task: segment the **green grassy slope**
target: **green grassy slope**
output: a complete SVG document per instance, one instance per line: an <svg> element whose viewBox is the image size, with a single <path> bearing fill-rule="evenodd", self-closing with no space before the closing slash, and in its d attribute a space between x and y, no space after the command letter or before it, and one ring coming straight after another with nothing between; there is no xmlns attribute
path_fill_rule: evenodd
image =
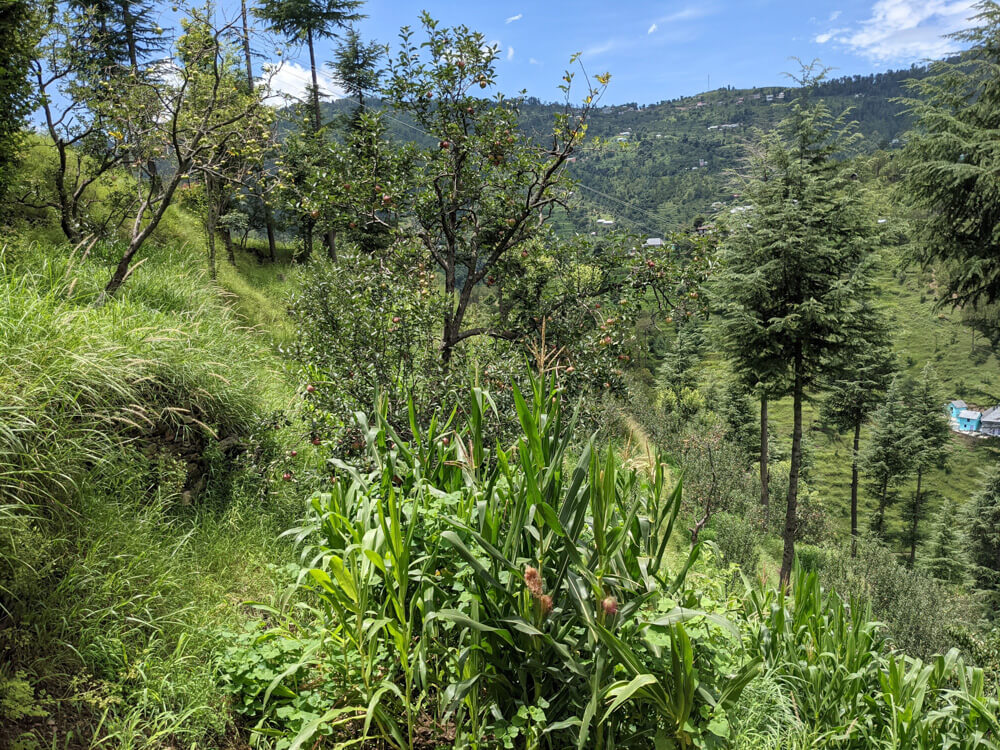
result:
<svg viewBox="0 0 1000 750"><path fill-rule="evenodd" d="M960 311L940 310L934 306L933 275L911 269L881 276L881 301L893 321L899 363L907 375L916 377L926 362L932 363L944 385L946 398L961 398L972 404L983 406L994 405L985 394L1000 392L1000 361L980 337L972 349L972 330L962 323ZM812 459L808 484L814 490L838 534L849 532L851 436L831 434L818 418L819 402L807 404L804 411L806 444ZM946 468L934 470L925 480L925 487L933 493L932 504L946 502L961 505L980 487L982 469L1000 460L1000 440L972 438L953 433ZM771 416L782 440L791 432L791 401L786 399L772 405ZM876 502L861 490L860 522L864 528L875 508ZM889 534L900 531L899 507L893 507L888 516ZM910 495L915 487L915 481L902 486L901 497ZM868 437L863 431L862 442Z"/></svg>
<svg viewBox="0 0 1000 750"><path fill-rule="evenodd" d="M243 602L268 598L276 588L276 569L292 554L280 533L297 521L301 508L301 491L279 479L295 437L268 427L275 413L291 413L297 396L273 350L285 334L282 297L293 278L285 265L259 269L251 258L240 258L240 269L220 268L220 284L211 284L190 218L176 214L115 301L95 310L90 304L108 276L113 250L96 247L89 259L72 258L68 247L9 236L0 257L0 747L163 747L216 748L229 746L232 735L227 695L217 672L218 658L244 623L258 615Z"/></svg>

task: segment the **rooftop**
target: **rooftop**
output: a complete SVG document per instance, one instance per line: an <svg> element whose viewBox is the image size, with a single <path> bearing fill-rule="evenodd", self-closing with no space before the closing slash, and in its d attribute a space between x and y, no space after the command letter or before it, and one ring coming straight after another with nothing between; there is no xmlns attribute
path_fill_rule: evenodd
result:
<svg viewBox="0 0 1000 750"><path fill-rule="evenodd" d="M959 419L973 420L977 420L982 417L982 413L977 411L967 410L967 409L960 412L958 416Z"/></svg>

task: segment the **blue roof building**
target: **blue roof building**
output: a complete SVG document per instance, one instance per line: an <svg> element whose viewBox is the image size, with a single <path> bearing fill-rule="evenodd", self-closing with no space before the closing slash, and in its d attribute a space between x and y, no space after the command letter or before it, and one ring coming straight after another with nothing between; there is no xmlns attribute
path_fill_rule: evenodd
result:
<svg viewBox="0 0 1000 750"><path fill-rule="evenodd" d="M975 432L979 431L983 415L981 412L964 409L957 415L958 429L963 432Z"/></svg>

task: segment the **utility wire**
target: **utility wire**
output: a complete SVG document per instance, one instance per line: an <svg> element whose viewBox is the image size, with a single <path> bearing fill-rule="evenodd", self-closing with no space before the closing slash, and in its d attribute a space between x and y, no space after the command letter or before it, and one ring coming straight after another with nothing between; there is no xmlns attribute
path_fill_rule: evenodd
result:
<svg viewBox="0 0 1000 750"><path fill-rule="evenodd" d="M615 197L577 181L573 187L578 187L603 198L614 202L645 216L659 225L668 224L652 213L622 199ZM393 116L384 111L380 114L390 120L433 139L434 135L419 127ZM616 216L616 220L631 224L640 229L651 230L651 227L627 217ZM680 228L679 224L673 222L673 228ZM650 234L655 234L657 230L652 230Z"/></svg>

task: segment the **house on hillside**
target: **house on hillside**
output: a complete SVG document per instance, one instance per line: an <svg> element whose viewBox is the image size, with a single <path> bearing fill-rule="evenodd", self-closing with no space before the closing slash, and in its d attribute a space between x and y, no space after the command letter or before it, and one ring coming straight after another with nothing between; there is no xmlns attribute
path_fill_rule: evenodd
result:
<svg viewBox="0 0 1000 750"><path fill-rule="evenodd" d="M954 400L949 403L949 408L950 416L957 419L960 413L968 408L968 406L964 400Z"/></svg>
<svg viewBox="0 0 1000 750"><path fill-rule="evenodd" d="M994 437L1000 437L1000 406L995 406L982 414L981 424L980 429L983 434Z"/></svg>
<svg viewBox="0 0 1000 750"><path fill-rule="evenodd" d="M982 412L965 409L960 412L957 417L958 430L962 432L979 432L982 418Z"/></svg>

